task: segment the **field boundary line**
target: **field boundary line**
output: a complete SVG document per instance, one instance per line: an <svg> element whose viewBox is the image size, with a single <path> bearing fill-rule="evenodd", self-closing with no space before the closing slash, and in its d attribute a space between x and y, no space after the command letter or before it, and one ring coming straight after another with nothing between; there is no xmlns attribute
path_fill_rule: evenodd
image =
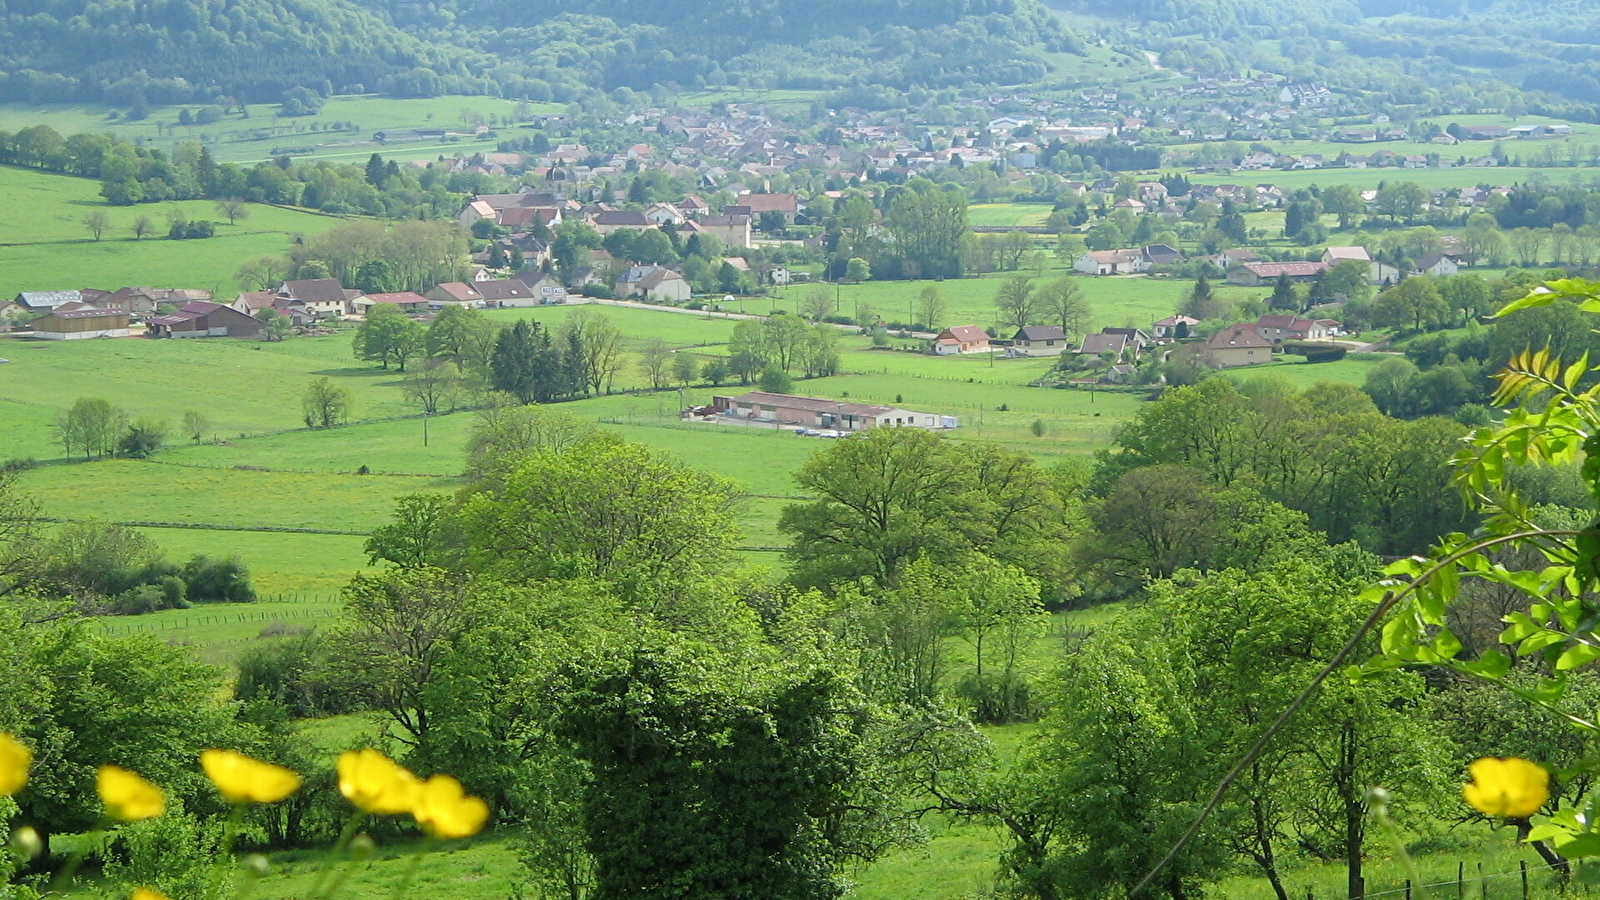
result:
<svg viewBox="0 0 1600 900"><path fill-rule="evenodd" d="M109 524L126 527L157 528L235 532L260 533L311 534L370 537L371 532L339 529L324 529L295 526L282 526L262 525L256 526L226 525L214 523L185 523L150 521L113 521ZM40 516L35 520L55 524L80 524L98 520Z"/></svg>

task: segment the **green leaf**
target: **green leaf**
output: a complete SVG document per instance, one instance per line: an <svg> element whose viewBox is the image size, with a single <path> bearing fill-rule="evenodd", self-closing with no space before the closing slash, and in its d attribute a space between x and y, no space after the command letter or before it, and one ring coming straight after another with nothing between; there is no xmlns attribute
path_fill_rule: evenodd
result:
<svg viewBox="0 0 1600 900"><path fill-rule="evenodd" d="M1545 306L1554 302L1558 295L1554 293L1542 292L1538 293L1531 293L1520 299L1507 304L1494 314L1494 318L1501 318L1525 309Z"/></svg>
<svg viewBox="0 0 1600 900"><path fill-rule="evenodd" d="M1453 659L1463 648L1462 642L1447 629L1441 629L1435 637L1433 643L1433 648L1441 659Z"/></svg>
<svg viewBox="0 0 1600 900"><path fill-rule="evenodd" d="M1509 656L1496 650L1490 650L1483 653L1475 662L1468 664L1467 668L1475 674L1488 679L1501 679L1511 670L1511 660Z"/></svg>
<svg viewBox="0 0 1600 900"><path fill-rule="evenodd" d="M1572 836L1568 841L1557 837L1554 841L1557 851L1564 857L1568 859L1576 859L1596 856L1600 856L1600 834L1589 833Z"/></svg>
<svg viewBox="0 0 1600 900"><path fill-rule="evenodd" d="M1526 842L1545 841L1562 841L1569 840L1575 835L1572 826L1559 824L1554 822L1545 822L1533 827L1525 839Z"/></svg>
<svg viewBox="0 0 1600 900"><path fill-rule="evenodd" d="M1544 629L1540 629L1539 632L1523 640L1518 648L1521 653L1525 655L1531 654L1548 647L1559 644L1568 639L1568 635L1562 632Z"/></svg>
<svg viewBox="0 0 1600 900"><path fill-rule="evenodd" d="M1568 392L1573 392L1581 379L1589 370L1589 355L1586 350L1578 361L1567 367L1563 375L1562 383Z"/></svg>
<svg viewBox="0 0 1600 900"><path fill-rule="evenodd" d="M1579 667L1594 661L1600 658L1600 647L1586 643L1576 643L1566 649L1557 660L1555 667L1557 671L1564 671Z"/></svg>

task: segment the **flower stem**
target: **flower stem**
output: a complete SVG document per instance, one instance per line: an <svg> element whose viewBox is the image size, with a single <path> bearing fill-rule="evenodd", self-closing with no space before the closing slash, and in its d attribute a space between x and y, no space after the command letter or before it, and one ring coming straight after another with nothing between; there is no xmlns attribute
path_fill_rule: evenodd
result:
<svg viewBox="0 0 1600 900"><path fill-rule="evenodd" d="M46 894L53 894L64 891L70 886L71 880L87 857L91 847L98 845L106 832L103 822L83 837L78 848L69 858L67 864L52 879Z"/></svg>
<svg viewBox="0 0 1600 900"><path fill-rule="evenodd" d="M324 898L330 895L332 889L342 882L342 878L332 886L328 883L358 830L365 817L365 813L358 810L347 821L334 847L325 858L322 870L312 891L312 897Z"/></svg>
<svg viewBox="0 0 1600 900"><path fill-rule="evenodd" d="M400 881L391 895L394 900L403 900L406 896L424 858L433 848L436 841L431 837L427 837L419 847L413 852L412 857Z"/></svg>
<svg viewBox="0 0 1600 900"><path fill-rule="evenodd" d="M217 853L210 882L204 895L208 899L220 896L228 867L232 860L232 848L237 836L244 812L243 805L235 804L229 817L225 823L222 838Z"/></svg>

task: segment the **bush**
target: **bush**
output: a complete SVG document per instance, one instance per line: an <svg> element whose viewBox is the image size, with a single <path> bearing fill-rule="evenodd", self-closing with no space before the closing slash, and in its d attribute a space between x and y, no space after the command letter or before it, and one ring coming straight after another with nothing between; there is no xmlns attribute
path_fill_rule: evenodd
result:
<svg viewBox="0 0 1600 900"><path fill-rule="evenodd" d="M138 459L147 458L160 450L167 436L169 428L166 422L140 418L131 424L119 443L119 454L126 457Z"/></svg>
<svg viewBox="0 0 1600 900"><path fill-rule="evenodd" d="M248 570L238 557L230 557L224 560L213 560L203 555L196 555L185 564L180 575L187 587L187 595L190 600L198 602L221 602L238 603L253 602L258 598L250 582Z"/></svg>
<svg viewBox="0 0 1600 900"><path fill-rule="evenodd" d="M760 390L770 393L785 394L792 390L792 378L788 373L776 367L769 366L760 373L758 384Z"/></svg>
<svg viewBox="0 0 1600 900"><path fill-rule="evenodd" d="M1032 701L1030 684L1018 672L1006 671L998 675L987 675L980 681L974 673L968 673L958 685L957 692L971 707L973 720L986 724L1005 724L1028 721L1037 717L1038 711Z"/></svg>
<svg viewBox="0 0 1600 900"><path fill-rule="evenodd" d="M159 581L140 584L118 594L109 602L108 611L114 615L141 615L165 609L182 609L190 606L186 599L186 586L180 578L171 574L160 577Z"/></svg>
<svg viewBox="0 0 1600 900"><path fill-rule="evenodd" d="M244 651L236 662L237 674L233 691L234 699L244 702L270 701L282 704L294 717L303 718L345 713L358 708L355 698L329 684L321 674L326 671L326 653L320 638L313 634L297 634L275 640L256 642Z"/></svg>
<svg viewBox="0 0 1600 900"><path fill-rule="evenodd" d="M175 240L206 239L214 236L215 223L203 220L190 222L180 221L174 221L169 230L168 238Z"/></svg>

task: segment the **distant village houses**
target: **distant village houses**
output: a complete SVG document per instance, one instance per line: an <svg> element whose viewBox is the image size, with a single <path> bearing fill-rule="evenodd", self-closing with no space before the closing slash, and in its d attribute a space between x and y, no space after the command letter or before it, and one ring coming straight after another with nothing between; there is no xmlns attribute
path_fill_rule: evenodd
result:
<svg viewBox="0 0 1600 900"><path fill-rule="evenodd" d="M717 417L766 423L783 426L853 432L885 427L915 427L927 429L950 429L958 427L958 420L954 417L893 407L757 391L752 391L735 397L719 396L713 398L711 412Z"/></svg>

